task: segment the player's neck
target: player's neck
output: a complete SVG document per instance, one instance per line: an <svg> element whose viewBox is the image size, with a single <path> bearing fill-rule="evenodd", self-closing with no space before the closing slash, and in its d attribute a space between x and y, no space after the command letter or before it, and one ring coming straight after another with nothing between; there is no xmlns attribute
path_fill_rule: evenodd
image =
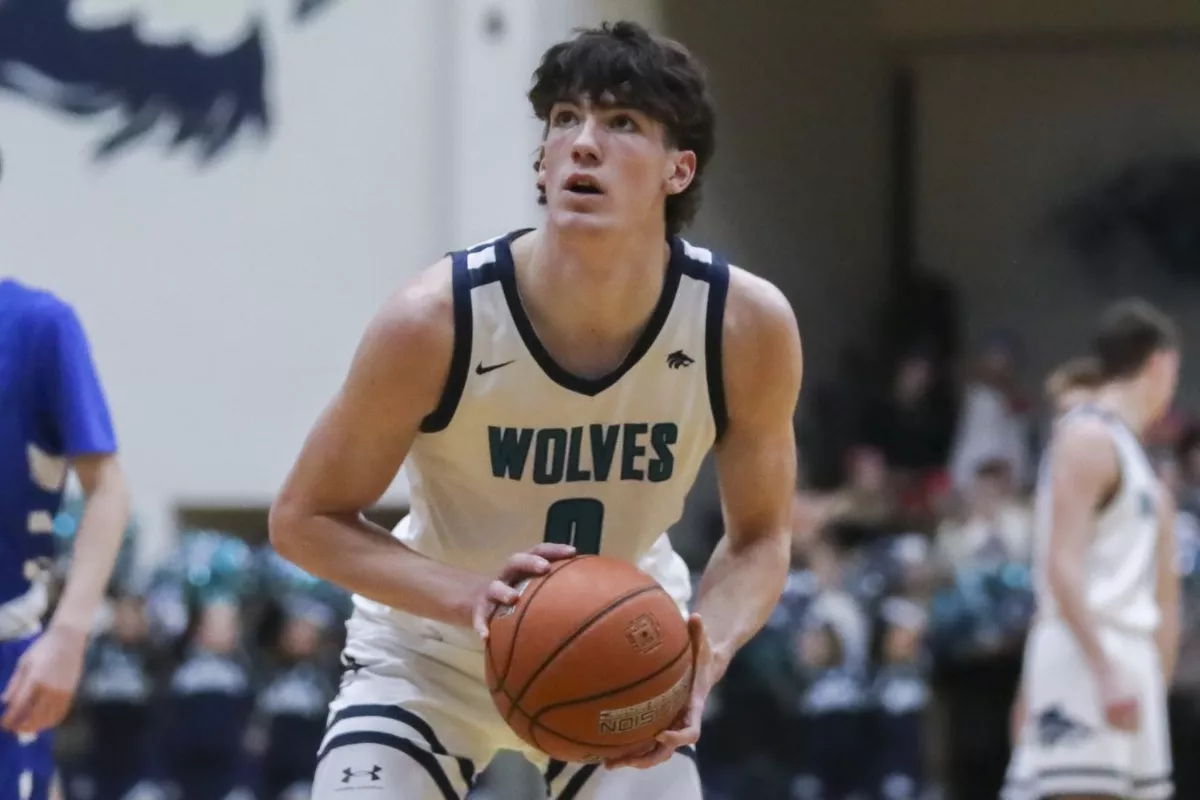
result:
<svg viewBox="0 0 1200 800"><path fill-rule="evenodd" d="M593 345L613 344L615 351L632 344L649 319L660 298L669 252L663 230L619 236L576 235L559 231L549 225L530 238L525 248L518 248L515 254L519 286L523 303L545 346L552 352L584 344Z"/></svg>
<svg viewBox="0 0 1200 800"><path fill-rule="evenodd" d="M1095 404L1115 415L1124 422L1126 426L1139 435L1147 428L1152 421L1148 403L1144 399L1140 388L1136 383L1122 382L1110 384L1099 391Z"/></svg>

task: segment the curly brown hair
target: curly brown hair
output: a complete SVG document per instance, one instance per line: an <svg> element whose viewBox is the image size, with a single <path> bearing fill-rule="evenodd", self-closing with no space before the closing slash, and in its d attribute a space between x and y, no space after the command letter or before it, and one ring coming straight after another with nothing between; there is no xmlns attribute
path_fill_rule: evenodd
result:
<svg viewBox="0 0 1200 800"><path fill-rule="evenodd" d="M555 44L546 51L534 75L528 98L536 115L548 128L550 111L556 102L584 99L643 112L665 126L670 146L696 153L696 172L687 190L666 199L665 217L668 234L677 234L693 220L700 206L703 174L715 151L715 110L707 88L705 69L680 42L652 34L637 22L621 21L577 31L574 38ZM539 187L539 204L546 204L544 187ZM540 168L540 154L533 167Z"/></svg>

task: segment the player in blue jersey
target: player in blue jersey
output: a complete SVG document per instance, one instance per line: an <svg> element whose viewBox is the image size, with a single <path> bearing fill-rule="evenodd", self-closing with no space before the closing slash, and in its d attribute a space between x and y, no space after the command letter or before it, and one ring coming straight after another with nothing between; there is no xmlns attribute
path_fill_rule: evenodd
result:
<svg viewBox="0 0 1200 800"><path fill-rule="evenodd" d="M94 367L87 338L72 307L51 294L11 280L0 280L0 687L0 800L35 800L48 797L53 771L49 733L67 714L79 680L92 621L104 594L130 512L126 484L117 459L115 438L106 401ZM55 612L43 632L42 619L47 609L47 569L54 554L53 518L58 511L69 469L74 470L87 499L67 580Z"/></svg>

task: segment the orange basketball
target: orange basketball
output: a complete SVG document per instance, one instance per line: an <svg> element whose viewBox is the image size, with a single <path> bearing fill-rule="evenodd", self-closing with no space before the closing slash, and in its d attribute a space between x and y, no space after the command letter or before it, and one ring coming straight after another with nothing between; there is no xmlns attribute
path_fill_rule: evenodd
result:
<svg viewBox="0 0 1200 800"><path fill-rule="evenodd" d="M499 609L491 618L485 658L488 687L498 710L521 739L550 756L568 762L594 761L641 751L674 722L689 701L693 657L687 627L676 603L653 578L626 562L599 556L581 556L552 564L549 573L520 584L521 597L514 606Z"/></svg>

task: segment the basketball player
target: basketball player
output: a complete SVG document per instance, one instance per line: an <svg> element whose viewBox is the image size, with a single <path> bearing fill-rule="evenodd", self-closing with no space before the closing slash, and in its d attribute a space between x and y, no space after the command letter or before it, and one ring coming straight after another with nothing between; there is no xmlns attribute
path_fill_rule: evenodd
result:
<svg viewBox="0 0 1200 800"><path fill-rule="evenodd" d="M1109 309L1092 344L1100 381L1096 387L1085 369L1075 375L1073 389L1095 393L1067 411L1056 423L1037 489L1034 567L1039 610L1026 647L1022 696L1014 715L1020 730L1005 792L1006 798L1168 798L1172 793L1165 687L1174 661L1177 636L1178 587L1173 562L1172 502L1160 485L1138 438L1167 408L1174 393L1179 363L1174 327L1161 313L1140 301L1126 301Z"/></svg>
<svg viewBox="0 0 1200 800"><path fill-rule="evenodd" d="M516 749L542 765L552 798L636 800L701 798L693 755L705 699L737 650L762 626L782 592L788 568L789 519L796 464L793 419L801 378L801 348L793 311L778 289L677 236L698 208L700 184L713 150L714 114L700 65L682 46L626 21L585 31L545 52L528 98L544 127L535 181L548 215L541 229L511 233L443 259L390 299L366 332L345 383L317 423L272 509L271 538L279 552L305 569L358 594L345 654L349 669L335 703L314 782L315 797L461 798L498 749ZM689 708L651 750L604 766L549 764L512 734L492 704L483 676L482 640L490 611L517 598L514 583L576 553L599 553L637 563L677 518L705 453L714 445L727 529L700 582L690 628L697 671ZM410 479L413 509L392 537L361 517L392 482L402 462Z"/></svg>
<svg viewBox="0 0 1200 800"><path fill-rule="evenodd" d="M0 280L0 681L4 686L0 705L0 800L47 798L53 774L49 733L66 716L82 671L85 650L97 608L101 603L128 519L128 498L105 398L93 365L87 339L72 308L48 292L36 290L13 280ZM47 602L46 568L54 555L53 518L59 509L68 469L73 468L87 497L68 580L46 632L39 633Z"/></svg>

